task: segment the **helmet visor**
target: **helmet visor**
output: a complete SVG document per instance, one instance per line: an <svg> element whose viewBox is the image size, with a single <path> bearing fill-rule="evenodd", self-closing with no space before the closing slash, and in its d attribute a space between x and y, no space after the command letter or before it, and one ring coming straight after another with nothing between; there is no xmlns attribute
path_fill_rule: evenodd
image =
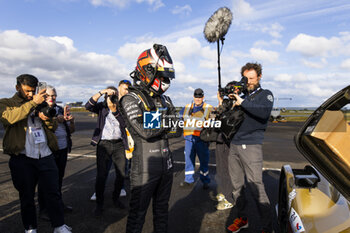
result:
<svg viewBox="0 0 350 233"><path fill-rule="evenodd" d="M170 80L175 78L175 72L173 68L170 68L158 67L156 74L156 77L162 77L169 78Z"/></svg>

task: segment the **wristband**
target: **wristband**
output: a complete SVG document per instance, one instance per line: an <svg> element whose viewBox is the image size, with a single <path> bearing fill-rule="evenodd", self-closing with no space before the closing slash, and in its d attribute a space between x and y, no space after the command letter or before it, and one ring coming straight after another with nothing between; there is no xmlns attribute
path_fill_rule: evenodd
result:
<svg viewBox="0 0 350 233"><path fill-rule="evenodd" d="M100 96L104 95L99 91L98 94L99 92Z"/></svg>

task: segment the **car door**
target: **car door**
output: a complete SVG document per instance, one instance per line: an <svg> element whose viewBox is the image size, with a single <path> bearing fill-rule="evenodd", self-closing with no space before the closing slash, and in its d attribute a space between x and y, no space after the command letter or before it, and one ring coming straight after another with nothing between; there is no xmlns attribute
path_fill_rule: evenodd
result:
<svg viewBox="0 0 350 233"><path fill-rule="evenodd" d="M350 200L350 85L349 85L332 96L313 112L295 137L295 143L298 149L304 156L349 202Z"/></svg>

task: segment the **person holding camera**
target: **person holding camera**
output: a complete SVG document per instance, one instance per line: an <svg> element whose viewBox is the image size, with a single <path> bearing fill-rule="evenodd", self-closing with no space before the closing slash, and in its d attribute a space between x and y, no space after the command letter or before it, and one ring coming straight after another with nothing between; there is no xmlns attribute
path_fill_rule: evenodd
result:
<svg viewBox="0 0 350 233"><path fill-rule="evenodd" d="M75 127L74 118L71 114L68 106L62 107L57 105L56 102L57 94L56 89L52 86L48 85L46 89L46 93L47 95L46 99L47 107L49 108L48 112L52 111L54 112L53 116L57 118L58 126L56 130L55 129L55 133L58 143L58 149L60 150L54 152L55 161L58 169L59 179L59 190L62 196L61 189L67 161L68 154L71 150L72 145L71 134L75 131ZM45 197L43 194L43 188L39 183L38 190L39 216L41 218L45 220L49 220L47 213L45 201ZM72 207L64 204L64 212L72 212Z"/></svg>
<svg viewBox="0 0 350 233"><path fill-rule="evenodd" d="M122 96L123 96L128 93L128 89L130 85L131 87L131 83L129 80L123 79L125 80L120 80L118 86L118 99L120 100ZM125 173L126 179L128 176L130 161L132 153L126 153L126 164ZM127 195L125 187L125 183L122 188L120 193L120 197L125 196ZM92 201L96 201L96 193L94 192L90 199ZM112 160L110 160L110 164L108 166L108 172L112 164ZM118 180L116 178L115 181L115 187L119 186L117 184ZM108 174L107 173L107 177L106 180L108 178ZM128 135L128 132L127 133Z"/></svg>
<svg viewBox="0 0 350 233"><path fill-rule="evenodd" d="M217 210L223 210L228 209L233 207L232 200L230 200L232 195L232 186L231 181L228 177L230 171L228 167L228 158L232 136L230 137L221 131L220 130L216 140L215 154L216 162L216 173L217 189L218 193L216 196L217 202L218 200ZM222 115L239 110L234 107L235 102L234 93L237 92L232 82L230 82L225 86L223 94L219 91L217 94L217 98L220 103L216 109L218 119L223 118ZM230 130L231 132L238 129L241 119L236 117L235 124L229 124L231 126L236 126L233 128L225 126L228 124L222 126L223 127L227 127L226 131ZM228 98L224 98L225 95Z"/></svg>
<svg viewBox="0 0 350 233"><path fill-rule="evenodd" d="M98 114L98 119L96 127L92 137L91 144L95 146L97 145L96 156L97 173L95 186L96 200L96 207L94 211L95 216L97 217L101 216L103 212L104 196L105 185L110 167L110 162L112 159L116 173L116 178L114 190L112 198L115 206L121 209L125 209L125 205L119 200L119 195L124 183L125 173L125 162L126 164L125 150L128 149L127 135L125 130L126 126L122 116L118 110L118 90L114 86L110 86L105 89L100 91L91 97L84 107L89 111ZM106 99L102 102L97 102L102 95Z"/></svg>
<svg viewBox="0 0 350 233"><path fill-rule="evenodd" d="M58 150L57 141L54 132L57 127L56 119L45 116L40 110L40 105L46 100L46 89L41 90L35 94L36 87L38 86L38 80L35 76L28 74L23 74L17 77L16 93L13 97L0 99L0 118L5 130L3 141L3 146L4 154L10 155L9 166L13 183L19 194L22 220L26 233L37 233L37 223L35 203L34 199L36 186L38 183L42 185L48 212L54 232L55 233L71 233L71 228L64 224L63 204L59 190L58 177L58 170L54 159L53 152Z"/></svg>
<svg viewBox="0 0 350 233"><path fill-rule="evenodd" d="M262 66L257 63L248 63L241 68L241 75L247 79L247 87L242 96L233 93L234 98L236 99L235 106L240 106L244 113L244 119L234 136L231 142L228 160L229 168L229 172L233 189L232 193L235 207L237 210L237 217L227 229L233 232L237 232L244 228L248 228L248 215L246 207L245 187L249 188L257 205L259 213L261 218L262 228L261 232L272 232L272 209L268 198L266 194L262 178L263 158L262 145L264 137L264 133L268 123L273 104L274 99L271 91L264 89L260 86L260 82L262 75Z"/></svg>

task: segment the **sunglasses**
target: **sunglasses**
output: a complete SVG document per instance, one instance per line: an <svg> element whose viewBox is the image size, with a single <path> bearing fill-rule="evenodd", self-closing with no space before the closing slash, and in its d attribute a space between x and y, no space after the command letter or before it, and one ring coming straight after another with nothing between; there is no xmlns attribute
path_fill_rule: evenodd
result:
<svg viewBox="0 0 350 233"><path fill-rule="evenodd" d="M131 85L131 82L128 80L121 80L119 83L119 85L124 84Z"/></svg>

